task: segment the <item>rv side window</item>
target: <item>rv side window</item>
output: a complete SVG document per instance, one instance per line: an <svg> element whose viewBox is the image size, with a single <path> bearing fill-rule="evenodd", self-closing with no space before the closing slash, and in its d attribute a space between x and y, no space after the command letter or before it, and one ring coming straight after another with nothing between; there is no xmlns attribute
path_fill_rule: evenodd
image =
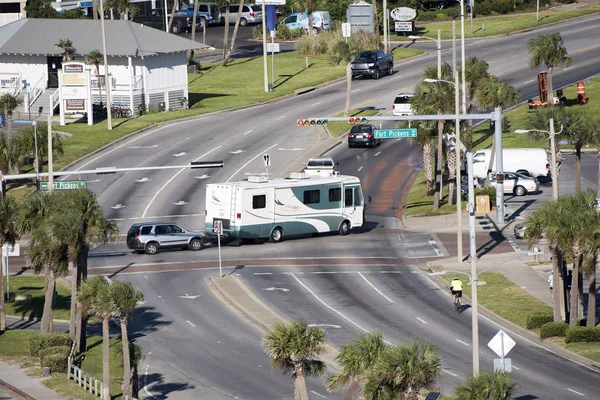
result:
<svg viewBox="0 0 600 400"><path fill-rule="evenodd" d="M261 209L266 208L266 195L254 195L252 201L252 205L253 209Z"/></svg>
<svg viewBox="0 0 600 400"><path fill-rule="evenodd" d="M306 204L315 204L320 202L320 191L318 190L306 190L308 191L304 191L303 199L303 203Z"/></svg>
<svg viewBox="0 0 600 400"><path fill-rule="evenodd" d="M346 188L345 191L344 198L344 202L345 206L349 207L353 206L353 189L351 188Z"/></svg>
<svg viewBox="0 0 600 400"><path fill-rule="evenodd" d="M329 202L337 202L341 201L341 189L339 188L330 188L328 194L329 192Z"/></svg>
<svg viewBox="0 0 600 400"><path fill-rule="evenodd" d="M355 186L354 191L354 205L357 206L361 206L362 204L362 194L359 188Z"/></svg>

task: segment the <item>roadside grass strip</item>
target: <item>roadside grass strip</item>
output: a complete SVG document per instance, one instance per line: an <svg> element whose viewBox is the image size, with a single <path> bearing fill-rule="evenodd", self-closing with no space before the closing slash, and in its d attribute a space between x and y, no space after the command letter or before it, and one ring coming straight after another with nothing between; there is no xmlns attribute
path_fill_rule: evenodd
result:
<svg viewBox="0 0 600 400"><path fill-rule="evenodd" d="M437 215L450 214L456 212L456 205L447 203L447 198L448 186L444 186L445 192L444 190L445 195L438 211L432 211L434 199L434 196L427 196L426 191L426 186L425 171L421 169L407 197L403 211L403 216L430 215ZM462 208L464 209L466 205L466 201L462 201Z"/></svg>
<svg viewBox="0 0 600 400"><path fill-rule="evenodd" d="M10 298L6 303L6 314L17 316L28 319L41 319L43 313L43 309L45 297L45 278L42 276L18 276L16 277L10 277ZM61 280L56 280L56 286L57 294L56 303L53 309L53 318L61 320L69 320L70 308L71 289L69 285ZM17 295L24 295L31 294L31 302L27 303L15 304L15 299Z"/></svg>

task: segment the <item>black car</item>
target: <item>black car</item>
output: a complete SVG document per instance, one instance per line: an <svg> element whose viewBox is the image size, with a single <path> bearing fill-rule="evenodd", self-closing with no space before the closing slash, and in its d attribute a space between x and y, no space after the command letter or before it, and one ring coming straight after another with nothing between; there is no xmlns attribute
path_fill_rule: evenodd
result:
<svg viewBox="0 0 600 400"><path fill-rule="evenodd" d="M348 136L348 144L349 148L352 148L358 146L375 147L381 143L381 139L375 139L374 135L375 133L375 126L370 124L360 124L352 127Z"/></svg>

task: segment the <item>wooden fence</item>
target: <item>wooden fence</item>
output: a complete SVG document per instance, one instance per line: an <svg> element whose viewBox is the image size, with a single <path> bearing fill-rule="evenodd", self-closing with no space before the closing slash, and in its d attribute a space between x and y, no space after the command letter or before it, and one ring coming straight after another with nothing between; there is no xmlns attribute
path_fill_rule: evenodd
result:
<svg viewBox="0 0 600 400"><path fill-rule="evenodd" d="M67 374L69 379L74 379L76 383L84 388L84 390L101 397L103 389L103 382L94 377L75 365L73 363L74 354L75 348L75 344L73 344L70 354L68 358L68 369Z"/></svg>

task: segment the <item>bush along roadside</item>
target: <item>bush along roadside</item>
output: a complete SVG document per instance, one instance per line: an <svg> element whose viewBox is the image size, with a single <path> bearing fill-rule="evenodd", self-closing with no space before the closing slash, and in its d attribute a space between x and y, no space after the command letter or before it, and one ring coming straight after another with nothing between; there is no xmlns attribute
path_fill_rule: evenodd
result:
<svg viewBox="0 0 600 400"><path fill-rule="evenodd" d="M568 323L560 321L558 322L549 322L541 326L540 331L540 338L543 339L551 337L565 337L566 333L569 328Z"/></svg>
<svg viewBox="0 0 600 400"><path fill-rule="evenodd" d="M536 313L532 314L527 317L527 321L526 323L527 329L532 330L542 327L543 325L553 321L553 316L551 312L547 313Z"/></svg>

